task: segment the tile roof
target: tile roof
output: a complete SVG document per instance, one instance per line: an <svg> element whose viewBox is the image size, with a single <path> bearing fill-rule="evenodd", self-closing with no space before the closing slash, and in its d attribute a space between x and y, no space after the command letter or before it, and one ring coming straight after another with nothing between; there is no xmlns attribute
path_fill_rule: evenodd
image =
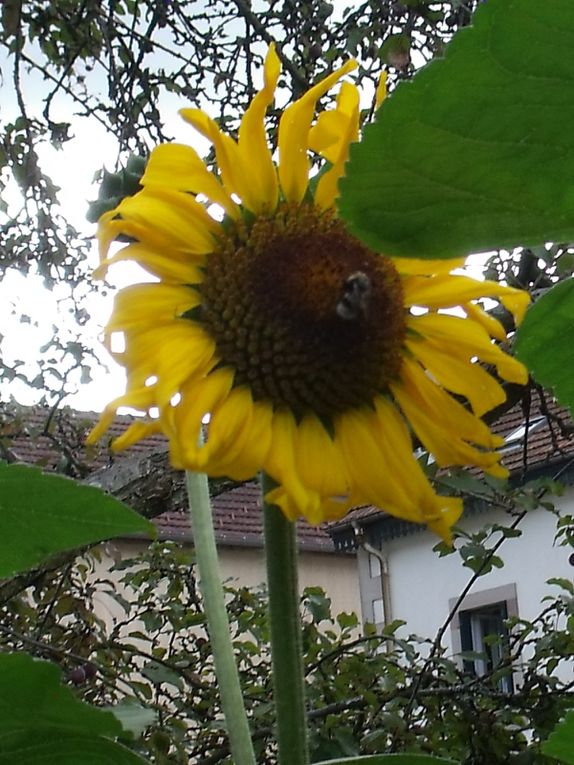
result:
<svg viewBox="0 0 574 765"><path fill-rule="evenodd" d="M133 497L140 496L141 506L136 508L146 514L154 500L158 508L170 508L160 514L152 513L161 537L178 540L190 540L193 534L185 511L186 499L182 473L168 467L166 439L161 436L152 436L131 447L128 452L115 455L107 447L86 447L84 438L99 415L88 412L78 412L65 408L50 414L49 409L38 407L9 407L5 405L0 408L0 457L38 465L45 469L88 478L88 482L100 485L136 507ZM542 405L537 398L532 404L528 439L520 438L526 415L521 404L517 404L492 425L493 430L506 438L514 436L504 448L503 462L517 479L526 472L550 468L570 456L574 456L574 426L568 412L550 400ZM250 482L224 491L213 498L213 513L217 540L221 545L258 547L262 545L262 532L259 490L256 483ZM355 509L339 523L311 527L303 521L298 524L298 536L301 549L334 552L330 535L349 527L353 521L381 518L381 511L371 505ZM108 443L135 418L121 415L111 426ZM145 483L146 473L152 477Z"/></svg>
<svg viewBox="0 0 574 765"><path fill-rule="evenodd" d="M134 418L130 416L119 416L111 425L107 442L101 446L86 446L85 438L99 417L95 412L79 412L66 407L55 409L39 406L25 406L4 403L0 405L0 458L39 466L46 470L70 474L74 476L83 472L87 474L110 465L122 458L112 453L108 446L110 441L121 433ZM152 436L131 448L129 456L149 454L153 450L167 449L166 439L161 436Z"/></svg>
<svg viewBox="0 0 574 765"><path fill-rule="evenodd" d="M169 468L167 456L167 440L162 436L152 436L136 444L125 453L113 454L108 447L109 442L123 431L134 418L130 416L120 416L112 423L106 446L91 447L85 446L85 437L99 416L95 413L74 411L65 407L52 413L46 408L2 405L0 409L0 458L35 465L49 471L63 472L106 489L153 519L161 538L190 541L193 537L186 510L187 503L183 473ZM218 544L228 546L262 547L263 542L262 519L259 486L254 482L250 482L219 493L212 501L215 533ZM335 553L335 548L324 524L314 528L302 520L297 525L300 550ZM153 503L170 509L157 515L149 511L149 505ZM146 493L141 507L131 500ZM144 479L154 469L151 487Z"/></svg>
<svg viewBox="0 0 574 765"><path fill-rule="evenodd" d="M212 501L212 506L215 534L219 544L229 546L261 547L263 543L262 516L260 498L260 488L256 482L249 482L215 496ZM185 512L181 511L170 511L158 516L155 520L162 538L189 540L193 536ZM300 520L297 525L300 548L304 550L332 552L334 547L325 525L314 527Z"/></svg>

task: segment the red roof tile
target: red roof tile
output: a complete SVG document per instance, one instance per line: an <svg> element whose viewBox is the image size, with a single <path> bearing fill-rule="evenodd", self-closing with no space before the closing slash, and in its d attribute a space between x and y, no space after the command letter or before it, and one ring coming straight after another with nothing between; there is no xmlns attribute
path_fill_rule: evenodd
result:
<svg viewBox="0 0 574 765"><path fill-rule="evenodd" d="M99 415L64 409L56 411L49 419L49 410L38 407L18 407L16 413L8 406L0 409L0 443L15 459L51 470L68 473L80 477L117 466L133 464L132 470L141 470L140 461L152 454L167 451L167 440L161 436L150 437L135 445L127 452L115 455L106 447L86 447L83 440ZM566 455L574 455L573 426L567 411L552 402L548 403L549 419L539 427L533 427L536 420L548 412L535 399L530 416L531 429L524 449L524 440L512 440L504 450L503 463L516 475L560 461ZM219 494L213 500L213 511L216 536L220 544L232 546L262 546L262 521L259 489L256 483L250 482ZM185 508L185 494L181 489L184 480L181 473L171 471L171 482L181 490L171 492L177 498L170 503L170 510L154 518L162 538L189 540L192 536ZM298 523L298 537L302 549L334 551L327 528L343 528L352 521L378 515L381 511L369 505L355 510L340 523L312 527L304 522ZM521 405L516 405L492 426L493 430L507 438L525 424L525 416ZM132 417L120 415L111 426L107 444L133 421ZM61 445L67 440L71 446L67 451Z"/></svg>
<svg viewBox="0 0 574 765"><path fill-rule="evenodd" d="M99 415L89 412L78 412L65 408L58 410L50 417L50 409L39 407L5 407L0 408L0 441L9 451L12 459L41 467L47 471L66 472L76 477L94 476L116 471L118 475L106 488L115 493L115 484L137 480L137 472L142 470L141 460L153 453L167 452L167 440L162 436L153 436L139 442L125 452L113 454L107 445L135 419L130 416L119 416L111 426L105 446L89 447L83 442ZM254 481L219 494L212 500L215 534L219 545L261 547L263 540L260 489ZM171 474L171 485L180 487L171 491L174 501L170 503L170 510L153 518L161 538L187 541L192 539L183 486L183 473L168 468ZM302 550L332 552L336 551L324 524L315 528L302 521L297 524L299 545ZM62 444L69 442L63 452Z"/></svg>
<svg viewBox="0 0 574 765"><path fill-rule="evenodd" d="M215 534L219 544L230 546L240 546L261 547L263 543L261 500L260 488L256 482L249 482L215 496L212 500L212 508ZM172 539L191 539L192 532L184 509L165 513L155 519L161 537ZM300 520L297 525L300 549L330 552L334 550L333 545L324 525L314 527Z"/></svg>

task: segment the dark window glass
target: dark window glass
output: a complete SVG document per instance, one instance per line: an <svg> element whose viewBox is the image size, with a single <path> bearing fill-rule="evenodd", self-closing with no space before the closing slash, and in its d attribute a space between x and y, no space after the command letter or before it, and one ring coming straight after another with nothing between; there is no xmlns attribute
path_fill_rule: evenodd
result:
<svg viewBox="0 0 574 765"><path fill-rule="evenodd" d="M499 667L504 658L508 648L508 633L505 623L508 615L506 601L460 612L460 623L461 647L463 652L472 652L481 656L471 659L463 659L464 671L475 676L482 676L490 674ZM502 691L512 692L513 688L512 675L506 675L499 682L499 686Z"/></svg>

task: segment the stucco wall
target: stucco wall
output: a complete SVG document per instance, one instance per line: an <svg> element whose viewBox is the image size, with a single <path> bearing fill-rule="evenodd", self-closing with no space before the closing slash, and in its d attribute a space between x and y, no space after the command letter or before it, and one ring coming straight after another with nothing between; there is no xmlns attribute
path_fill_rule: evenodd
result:
<svg viewBox="0 0 574 765"><path fill-rule="evenodd" d="M306 586L321 586L332 600L332 611L334 615L343 612L355 612L361 621L361 607L358 574L355 555L346 554L311 552L301 552L299 556L299 579L301 591ZM262 549L234 547L221 547L219 551L220 563L223 579L231 581L234 585L249 586L257 586L265 582L265 563ZM100 546L101 560L98 564L96 574L105 575L111 578L108 572L114 562L127 557L135 556L144 546L142 542L129 540L121 541L117 540ZM95 598L99 614L110 620L120 616L113 600L96 594Z"/></svg>
<svg viewBox="0 0 574 765"><path fill-rule="evenodd" d="M361 608L356 560L354 555L311 552L301 552L299 556L299 582L301 590L308 586L321 586L332 600L333 615L342 612L355 612L361 620ZM220 549L220 562L223 576L234 580L239 584L250 586L262 584L265 580L265 563L262 549L225 547Z"/></svg>
<svg viewBox="0 0 574 765"><path fill-rule="evenodd" d="M383 543L382 551L387 560L392 619L402 619L407 623L400 633L433 637L448 615L450 601L458 596L472 575L471 570L463 567L458 554L440 558L432 549L438 539L425 530ZM556 517L541 508L529 512L519 525L523 536L507 539L503 544L499 553L504 562L503 568L493 570L476 581L470 593L479 593L496 588L515 586L518 615L531 620L542 610L541 598L559 589L545 584L550 577L573 578L574 568L568 563L572 548L555 546ZM372 620L372 598L374 593L380 593L380 583L372 579L368 556L365 552L360 552L359 559L363 589L364 616ZM460 524L465 530L475 531L488 523L509 523L509 518L496 511L487 511L467 518ZM567 512L574 513L574 491L570 488L564 497L554 499ZM453 634L450 628L445 635L445 643L451 652ZM560 674L571 677L573 668L564 666Z"/></svg>

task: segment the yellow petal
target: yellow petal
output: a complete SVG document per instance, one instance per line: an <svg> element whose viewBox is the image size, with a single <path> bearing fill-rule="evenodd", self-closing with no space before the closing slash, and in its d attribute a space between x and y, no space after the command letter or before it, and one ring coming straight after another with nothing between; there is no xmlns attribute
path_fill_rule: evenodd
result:
<svg viewBox="0 0 574 765"><path fill-rule="evenodd" d="M254 402L252 406L252 416L249 428L244 431L244 437L241 442L240 451L236 449L232 452L228 452L220 459L211 461L216 474L227 476L236 480L246 480L253 477L260 469L267 458L271 442L273 409L271 404L264 402Z"/></svg>
<svg viewBox="0 0 574 765"><path fill-rule="evenodd" d="M378 109L386 97L387 93L387 71L382 71L380 75L376 91L375 102L375 108Z"/></svg>
<svg viewBox="0 0 574 765"><path fill-rule="evenodd" d="M153 385L158 407L167 406L175 394L179 393L181 388L186 382L210 371L216 362L214 341L198 326L183 320L146 329L136 334L129 335L126 342L126 349L119 360L128 369L128 384L136 386L146 383L150 378L157 377L157 381Z"/></svg>
<svg viewBox="0 0 574 765"><path fill-rule="evenodd" d="M160 145L154 149L150 156L145 172L140 182L143 187L158 187L171 190L205 195L211 202L218 204L233 218L237 218L240 212L238 207L213 174L207 168L204 162L192 147L180 144L173 143Z"/></svg>
<svg viewBox="0 0 574 765"><path fill-rule="evenodd" d="M449 274L452 270L464 266L467 258L447 259L427 259L407 258L393 257L392 261L399 273L407 275L417 275L430 276L436 274Z"/></svg>
<svg viewBox="0 0 574 765"><path fill-rule="evenodd" d="M350 503L341 498L321 498L320 504L316 509L312 517L308 515L306 518L307 522L312 525L339 520L350 510ZM288 519L294 522L301 516L300 510L291 497L282 486L280 486L267 493L266 499L269 503L277 505Z"/></svg>
<svg viewBox="0 0 574 765"><path fill-rule="evenodd" d="M417 363L404 357L401 373L401 381L390 385L391 390L409 422L424 445L434 456L441 467L456 464L481 466L488 472L496 464L501 456L492 451L481 451L471 444L477 444L488 450L500 446L503 440L491 433L485 424L429 379Z"/></svg>
<svg viewBox="0 0 574 765"><path fill-rule="evenodd" d="M309 523L316 525L328 519L340 518L349 508L349 484L343 459L339 449L315 415L308 415L291 429L287 439L292 438L294 460L291 464L292 475L281 479L281 485L268 494L268 500L280 507L289 519L294 520L302 514ZM301 493L302 499L296 495L303 486L306 494ZM295 492L291 492L294 484Z"/></svg>
<svg viewBox="0 0 574 765"><path fill-rule="evenodd" d="M239 157L237 144L228 136L222 132L215 121L201 110L185 108L180 110L179 114L188 122L202 135L210 141L214 147L216 154L217 164L220 172L224 187L229 195L239 194L239 187L246 185L241 176L243 169Z"/></svg>
<svg viewBox="0 0 574 765"><path fill-rule="evenodd" d="M416 521L427 525L449 544L451 537L451 528L461 515L463 507L461 499L437 495L433 490L422 468L412 453L411 439L404 421L393 404L379 396L375 401L375 408L381 428L382 441L390 449L389 464L393 465L393 460L398 460L399 465L406 467L410 476L408 483L414 504L418 508L419 516Z"/></svg>
<svg viewBox="0 0 574 765"><path fill-rule="evenodd" d="M197 109L184 109L179 111L183 118L190 123L205 137L212 143L215 149L217 162L225 189L229 195L237 194L241 199L243 206L254 212L260 208L260 200L258 196L258 191L251 186L251 175L253 163L257 161L258 157L252 157L251 162L247 163L237 143L230 137L221 131L216 122L202 111ZM262 167L266 164L263 159Z"/></svg>
<svg viewBox="0 0 574 765"><path fill-rule="evenodd" d="M495 365L498 373L503 379L524 385L528 382L528 373L525 367L518 361L501 350L497 345L493 343L482 325L468 319L442 314L430 313L425 315L410 318L409 325L423 336L431 338L440 344L452 354L465 358L477 357L486 362Z"/></svg>
<svg viewBox="0 0 574 765"><path fill-rule="evenodd" d="M504 292L499 293L499 298L504 307L513 315L515 322L517 326L521 323L531 301L529 293L527 291L506 287Z"/></svg>
<svg viewBox="0 0 574 765"><path fill-rule="evenodd" d="M463 275L441 274L430 278L412 276L405 278L403 282L405 293L405 305L410 306L417 305L435 309L454 307L482 297L498 298L513 314L517 323L521 321L530 301L528 293L523 291L501 285L496 282L488 281L479 281Z"/></svg>
<svg viewBox="0 0 574 765"><path fill-rule="evenodd" d="M238 144L240 157L249 179L249 209L256 214L271 213L277 205L279 189L276 170L268 144L264 121L267 109L273 101L275 90L280 72L280 61L272 43L266 56L264 72L264 87L253 99L242 120L239 130ZM243 199L242 190L238 188L238 192Z"/></svg>
<svg viewBox="0 0 574 765"><path fill-rule="evenodd" d="M132 446L142 440L154 435L162 433L161 424L158 420L141 420L131 424L122 435L115 439L112 446L114 451L122 451Z"/></svg>
<svg viewBox="0 0 574 765"><path fill-rule="evenodd" d="M383 444L380 438L380 428L376 413L364 410L349 410L338 417L336 423L336 438L340 445L346 468L352 482L355 501L359 504L372 504L408 520L417 520L418 513L409 494L410 476L406 465L400 465L397 473L388 462L388 450L382 451Z"/></svg>
<svg viewBox="0 0 574 765"><path fill-rule="evenodd" d="M347 477L344 461L337 445L325 429L323 425L315 415L309 414L304 417L297 427L296 442L296 462L299 473L304 483L311 486L323 497L347 495L349 491L349 481Z"/></svg>
<svg viewBox="0 0 574 765"><path fill-rule="evenodd" d="M340 91L336 112L332 113L336 116L339 124L337 128L338 138L334 144L329 145L323 153L333 166L323 173L318 182L315 194L315 202L321 209L327 209L333 206L338 194L338 183L343 174L348 157L350 144L357 140L359 124L359 95L355 86L348 83L343 83Z"/></svg>
<svg viewBox="0 0 574 765"><path fill-rule="evenodd" d="M356 67L356 62L348 61L344 65L306 92L302 97L285 109L280 121L278 142L280 159L279 166L279 177L282 190L287 202L301 203L307 189L310 164L307 153L310 127L317 100L325 94L343 76Z"/></svg>
<svg viewBox="0 0 574 765"><path fill-rule="evenodd" d="M233 464L234 459L238 456L249 437L249 432L253 416L253 401L249 391L244 385L233 389L225 399L214 409L207 427L207 437L204 444L198 452L198 470L204 470L212 475L222 475L217 468L217 463L224 464Z"/></svg>
<svg viewBox="0 0 574 765"><path fill-rule="evenodd" d="M276 482L281 484L290 496L299 514L305 517L314 517L320 505L320 499L317 493L302 484L297 468L295 449L297 426L293 414L285 409L274 412L272 424L272 437L268 456L263 468Z"/></svg>
<svg viewBox="0 0 574 765"><path fill-rule="evenodd" d="M474 415L430 378L416 361L405 356L401 370L401 381L408 390L413 401L425 411L428 415L437 420L439 427L443 428L448 438L451 433L453 439L463 439L488 449L495 448L503 443L503 439L492 433L486 424L479 418Z"/></svg>
<svg viewBox="0 0 574 765"><path fill-rule="evenodd" d="M210 217L203 206L196 202L191 195L178 192L171 192L154 188L145 190L132 197L125 198L118 206L115 211L122 219L106 221L100 228L101 246L103 251L107 253L107 244L110 239L122 233L133 237L152 250L165 251L174 250L190 253L205 254L213 251L216 237L221 231L220 224Z"/></svg>
<svg viewBox="0 0 574 765"><path fill-rule="evenodd" d="M161 283L145 283L128 286L119 291L115 297L113 313L106 327L106 332L111 333L115 331L128 329L135 326L149 325L153 326L168 320L179 318L187 311L200 304L200 297L191 287Z"/></svg>
<svg viewBox="0 0 574 765"><path fill-rule="evenodd" d="M446 544L450 545L452 541L452 527L458 520L462 514L463 510L463 500L460 498L444 496L434 494L432 505L424 508L425 521L428 527L435 533L441 537Z"/></svg>
<svg viewBox="0 0 574 765"><path fill-rule="evenodd" d="M142 388L131 390L107 404L100 417L98 422L86 439L87 444L95 444L103 434L108 430L114 419L118 408L123 407L128 407L145 412L155 405L155 398L154 393L151 389L142 386Z"/></svg>
<svg viewBox="0 0 574 765"><path fill-rule="evenodd" d="M472 362L470 356L464 359L454 355L449 348L427 339L418 338L407 341L406 346L409 350L433 376L441 386L454 393L465 396L471 405L474 413L479 417L505 401L506 395L503 389L492 376L476 363Z"/></svg>
<svg viewBox="0 0 574 765"><path fill-rule="evenodd" d="M506 332L502 324L490 314L483 309L476 303L467 303L462 306L468 318L475 321L483 327L488 333L492 337L502 342L506 341L507 337Z"/></svg>
<svg viewBox="0 0 574 765"><path fill-rule="evenodd" d="M202 271L198 267L190 258L178 252L172 255L163 251L159 252L150 249L140 244L131 244L120 249L117 253L103 261L93 272L93 278L104 278L109 266L122 261L131 260L137 263L149 273L163 281L184 284L199 284L203 279Z"/></svg>
<svg viewBox="0 0 574 765"><path fill-rule="evenodd" d="M289 521L296 522L299 517L303 517L300 508L282 486L278 486L265 494L265 501L269 504L279 507L282 512Z"/></svg>
<svg viewBox="0 0 574 765"><path fill-rule="evenodd" d="M164 430L170 438L170 452L173 464L177 467L194 470L201 469L199 457L200 446L198 442L202 427L202 422L205 416L212 413L228 396L232 386L234 377L232 371L227 368L222 368L213 371L202 379L195 379L186 385L182 386L181 399L175 406L168 408L162 413Z"/></svg>
<svg viewBox="0 0 574 765"><path fill-rule="evenodd" d="M324 111L320 113L314 126L310 129L308 143L310 149L318 153L329 162L333 164L348 156L349 142L357 140L359 129L359 93L356 86L347 82L343 82L338 95L335 109Z"/></svg>

